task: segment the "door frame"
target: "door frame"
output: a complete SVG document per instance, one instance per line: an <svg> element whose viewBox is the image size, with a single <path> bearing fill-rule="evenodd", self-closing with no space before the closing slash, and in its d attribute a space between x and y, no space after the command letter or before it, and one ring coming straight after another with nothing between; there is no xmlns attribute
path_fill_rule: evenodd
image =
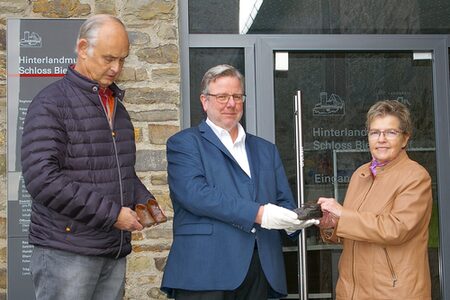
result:
<svg viewBox="0 0 450 300"><path fill-rule="evenodd" d="M432 52L433 92L434 113L435 119L438 206L439 212L439 245L440 295L442 299L450 299L450 239L445 238L443 228L450 228L450 219L443 217L450 213L450 201L444 201L450 199L450 170L447 166L450 166L450 96L449 57L450 35L287 35L279 36L260 36L256 41L255 49L256 99L256 135L275 143L274 70L274 51L403 51ZM303 242L303 247L307 246Z"/></svg>
<svg viewBox="0 0 450 300"><path fill-rule="evenodd" d="M450 35L335 35L249 35L227 34L189 34L188 1L179 1L179 23L181 83L181 98L180 115L182 128L190 128L190 113L189 52L190 48L235 48L240 47L245 49L245 63L246 91L248 98L245 108L247 131L275 143L273 56L273 51L284 50L327 51L373 51L406 50L433 52L433 90L435 118L436 149L439 213L439 228L450 228L450 219L442 217L450 213L450 169L445 167L450 165L450 98L449 59ZM439 254L441 299L450 299L450 239L445 239L443 230L439 230L440 250Z"/></svg>

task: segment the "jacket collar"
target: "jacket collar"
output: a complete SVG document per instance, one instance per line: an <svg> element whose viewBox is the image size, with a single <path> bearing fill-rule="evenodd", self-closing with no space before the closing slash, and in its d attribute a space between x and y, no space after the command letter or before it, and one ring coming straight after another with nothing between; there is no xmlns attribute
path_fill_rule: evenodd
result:
<svg viewBox="0 0 450 300"><path fill-rule="evenodd" d="M385 165L377 168L377 177L382 176L391 170L395 168L404 161L408 159L408 156L406 150L402 150L396 158ZM366 166L359 175L361 177L373 178L370 170L370 162L364 165Z"/></svg>
<svg viewBox="0 0 450 300"><path fill-rule="evenodd" d="M250 134L249 135L247 132L245 141L247 153L248 160L249 162L250 170L252 178L258 178L259 174L258 170L260 169L255 166L260 166L258 153L257 144L253 142L254 136Z"/></svg>
<svg viewBox="0 0 450 300"><path fill-rule="evenodd" d="M233 161L238 165L237 161L236 161L232 155L209 126L205 121L202 121L198 127L201 134L204 138L213 144ZM257 155L253 155L253 152L257 150L253 146L251 142L252 136L246 133L245 145L246 143L247 156L249 163L250 170L252 178L256 178L257 174L255 166L257 166L254 161L257 157Z"/></svg>
<svg viewBox="0 0 450 300"><path fill-rule="evenodd" d="M234 158L231 154L226 148L217 136L205 121L202 121L198 127L201 134L204 138L213 144L228 156L234 161L236 160Z"/></svg>
<svg viewBox="0 0 450 300"><path fill-rule="evenodd" d="M67 70L67 74L63 77L68 80L74 84L79 88L89 93L93 94L98 95L99 87L98 83L89 79L78 72L74 70L74 65L71 65ZM114 96L119 99L117 100L123 101L125 91L120 89L114 82L109 87L113 92Z"/></svg>
<svg viewBox="0 0 450 300"><path fill-rule="evenodd" d="M408 159L408 154L407 156L406 150L402 150L396 158L384 166L377 168L377 176L381 176L386 173L393 169L407 159Z"/></svg>

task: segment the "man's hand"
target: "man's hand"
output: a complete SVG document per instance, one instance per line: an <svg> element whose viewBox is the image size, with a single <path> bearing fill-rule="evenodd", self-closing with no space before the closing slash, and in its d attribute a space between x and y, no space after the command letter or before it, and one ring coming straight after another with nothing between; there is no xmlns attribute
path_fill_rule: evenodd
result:
<svg viewBox="0 0 450 300"><path fill-rule="evenodd" d="M300 220L300 224L296 225L290 227L285 229L288 234L291 234L299 230L309 227L313 225L317 225L321 222L319 220L315 219L310 219L308 220L303 220L305 221Z"/></svg>
<svg viewBox="0 0 450 300"><path fill-rule="evenodd" d="M137 216L136 212L131 209L127 207L122 207L119 214L116 223L113 225L118 229L128 231L133 231L137 230L139 231L143 229L143 226L139 223L139 219Z"/></svg>
<svg viewBox="0 0 450 300"><path fill-rule="evenodd" d="M301 221L297 219L297 214L293 211L270 203L263 206L263 209L261 221L261 227L268 229L286 229L294 226L298 226L301 222Z"/></svg>

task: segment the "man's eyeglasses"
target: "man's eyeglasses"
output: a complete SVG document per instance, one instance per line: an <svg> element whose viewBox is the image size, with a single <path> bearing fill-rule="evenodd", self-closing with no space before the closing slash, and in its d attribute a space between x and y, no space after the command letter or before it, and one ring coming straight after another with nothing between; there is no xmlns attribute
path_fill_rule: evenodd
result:
<svg viewBox="0 0 450 300"><path fill-rule="evenodd" d="M244 94L209 94L208 92L207 96L210 96L215 97L218 102L223 104L228 103L229 99L232 97L235 103L242 103L245 101L246 97L246 95Z"/></svg>
<svg viewBox="0 0 450 300"><path fill-rule="evenodd" d="M369 130L368 134L368 138L372 140L376 140L380 138L381 134L383 134L386 139L391 140L395 139L396 138L401 134L404 132L394 129L388 129L386 130Z"/></svg>

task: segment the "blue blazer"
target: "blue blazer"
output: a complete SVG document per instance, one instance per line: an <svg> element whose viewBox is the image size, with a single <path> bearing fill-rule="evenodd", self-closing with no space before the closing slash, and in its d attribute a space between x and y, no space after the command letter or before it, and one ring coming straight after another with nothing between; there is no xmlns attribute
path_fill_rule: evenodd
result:
<svg viewBox="0 0 450 300"><path fill-rule="evenodd" d="M167 143L168 177L171 198L174 210L173 231L173 242L165 268L161 289L173 297L173 289L181 289L203 291L210 290L232 290L237 288L243 281L247 273L256 242L262 267L271 288L271 297L280 297L287 294L281 236L279 230L267 230L254 223L259 207L267 203L271 203L291 209L295 208L293 198L278 151L275 145L263 139L250 134L246 135L246 147L251 173L251 178L243 171L233 157L208 125L203 121L198 127L186 129L172 136Z"/></svg>

